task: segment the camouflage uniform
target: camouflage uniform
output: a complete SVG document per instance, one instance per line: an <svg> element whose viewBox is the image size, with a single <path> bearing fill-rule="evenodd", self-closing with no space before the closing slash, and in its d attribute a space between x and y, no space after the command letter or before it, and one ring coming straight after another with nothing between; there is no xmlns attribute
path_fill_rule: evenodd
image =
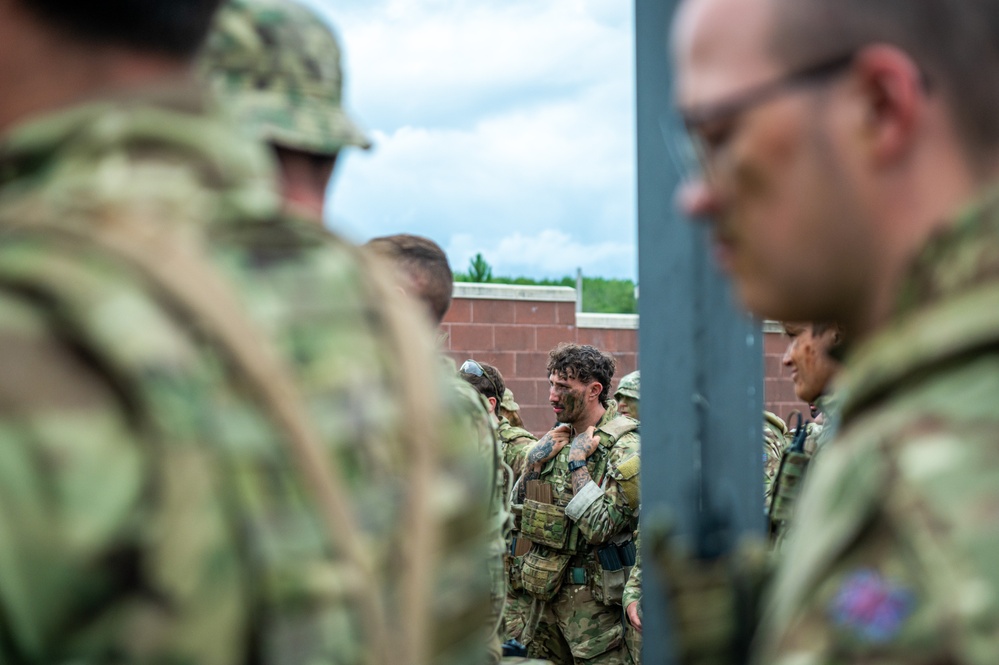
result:
<svg viewBox="0 0 999 665"><path fill-rule="evenodd" d="M889 325L853 351L836 385L842 400L836 441L822 450L822 463L810 470L795 520L796 527L771 590L767 618L759 635L755 662L770 665L817 663L995 663L999 649L999 569L996 557L999 528L999 412L994 405L999 397L999 199L994 192L958 217L954 225L935 234L908 271Z"/></svg>
<svg viewBox="0 0 999 665"><path fill-rule="evenodd" d="M287 0L229 0L218 15L201 57L200 67L218 96L254 136L275 145L319 155L333 155L346 146L370 147L370 141L342 108L343 79L339 46L330 29L312 11Z"/></svg>
<svg viewBox="0 0 999 665"><path fill-rule="evenodd" d="M501 444L504 462L511 468L514 481L523 474L527 451L537 442L537 437L521 427L515 427L505 418L501 418L498 425L498 433Z"/></svg>
<svg viewBox="0 0 999 665"><path fill-rule="evenodd" d="M635 401L635 416L636 420L640 415L637 410L640 404L640 371L634 371L622 377L614 394L614 399L620 402L621 397L630 398ZM636 555L636 563L632 568L625 587L622 603L622 608L627 608L630 603L641 600L641 571L640 556ZM633 663L640 663L642 636L628 621L626 616L624 624L626 644ZM636 529L635 545L637 550L638 544L638 533Z"/></svg>
<svg viewBox="0 0 999 665"><path fill-rule="evenodd" d="M567 645L576 663L628 663L629 657L623 639L621 596L630 567L634 562L634 545L630 541L637 524L639 469L639 440L636 420L618 415L609 408L597 425L596 433L601 442L586 463L593 480L574 496L568 464L570 446L566 446L543 466L539 480L551 486L555 506L525 499L522 526L523 534L535 543L525 558L522 573L524 588L542 602L538 618L540 635L555 633L562 645ZM616 570L605 570L600 555L616 560L631 558L627 565L615 565ZM531 655L553 657L552 653L537 653L535 642L530 642Z"/></svg>
<svg viewBox="0 0 999 665"><path fill-rule="evenodd" d="M774 480L777 474L783 452L787 445L788 429L783 420L769 411L764 411L763 436L764 490L765 508L769 509L773 488Z"/></svg>
<svg viewBox="0 0 999 665"><path fill-rule="evenodd" d="M452 359L442 356L448 368L454 395L459 404L467 429L475 433L471 439L482 458L488 461L494 477L487 522L489 547L488 568L490 579L491 611L486 633L482 639L488 644L489 662L499 662L502 652L502 621L508 592L506 561L508 537L512 523L508 491L508 479L504 469L500 438L482 394L466 381L458 377Z"/></svg>
<svg viewBox="0 0 999 665"><path fill-rule="evenodd" d="M409 510L413 437L402 399L408 365L433 350L416 325L403 346L389 334L391 316L408 306L367 269L356 250L311 223L281 218L270 164L262 151L206 112L198 91L158 89L74 108L23 124L0 142L0 371L0 530L0 660L15 662L361 663L376 656L363 644L356 607L365 596L384 608L393 632L405 629L413 618L399 615L412 539L425 536L400 529ZM156 249L155 264L182 277L191 255L234 294L233 300L283 363L346 491L362 533L355 534L379 587L360 587L356 569L334 553L337 534L326 528L277 418L267 411L213 328L193 314L139 264L91 239L115 240L124 230ZM492 483L479 454L463 444L471 434L457 418L439 424L436 472L425 489L434 511L429 527L442 535L430 584L441 590L430 609L432 660L443 663L482 663L484 647L476 631L489 615L483 528ZM440 382L420 377L420 389L447 399Z"/></svg>
<svg viewBox="0 0 999 665"><path fill-rule="evenodd" d="M805 423L803 432L796 431L791 437L793 445L788 445L781 459L777 476L774 480L772 502L768 508L770 533L774 552L782 550L790 532L791 523L805 477L813 459L832 437L835 427L837 401L830 395L823 395L817 402L817 409L821 416L820 420ZM799 442L798 436L804 436L803 440Z"/></svg>
<svg viewBox="0 0 999 665"><path fill-rule="evenodd" d="M626 608L634 602L638 602L639 614L641 618L642 578L642 568L640 550L640 532L636 532L635 544L638 551L635 564L631 571L623 593L622 602L622 607ZM633 663L641 664L642 634L626 621L625 639L627 647Z"/></svg>
<svg viewBox="0 0 999 665"><path fill-rule="evenodd" d="M514 520L507 542L507 555L505 559L508 583L506 605L504 612L504 639L522 640L524 628L529 619L533 602L533 598L523 590L520 574L523 556L514 557L517 540L520 536L519 515ZM504 462L512 472L511 488L523 474L527 451L537 442L537 438L525 429L512 426L505 417L499 420L498 430ZM521 507L515 507L515 516Z"/></svg>

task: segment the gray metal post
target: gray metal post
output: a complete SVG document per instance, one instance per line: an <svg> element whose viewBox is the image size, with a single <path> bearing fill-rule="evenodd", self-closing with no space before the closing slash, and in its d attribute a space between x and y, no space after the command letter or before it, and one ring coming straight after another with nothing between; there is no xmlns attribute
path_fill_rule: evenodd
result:
<svg viewBox="0 0 999 665"><path fill-rule="evenodd" d="M669 632L668 609L658 590L661 584L651 558L656 532L669 525L677 538L706 545L697 533L708 508L728 518L733 536L764 530L762 471L762 334L759 326L734 307L728 283L713 266L708 253L706 229L684 219L674 204L679 175L670 157L670 143L682 129L673 110L667 40L668 25L678 2L674 0L636 0L638 208L639 230L639 281L644 287L640 305L640 360L642 375L642 516L644 574L643 612L645 663L673 663L674 636Z"/></svg>

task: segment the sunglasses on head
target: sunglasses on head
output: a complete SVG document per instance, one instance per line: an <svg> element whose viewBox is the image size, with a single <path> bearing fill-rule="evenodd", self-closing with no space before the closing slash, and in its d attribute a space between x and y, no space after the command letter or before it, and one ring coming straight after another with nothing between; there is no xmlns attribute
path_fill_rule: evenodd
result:
<svg viewBox="0 0 999 665"><path fill-rule="evenodd" d="M502 399L502 395L492 378L487 374L479 363L471 359L467 359L461 366L459 370L461 373L479 377L485 377L493 388L496 394L498 400Z"/></svg>

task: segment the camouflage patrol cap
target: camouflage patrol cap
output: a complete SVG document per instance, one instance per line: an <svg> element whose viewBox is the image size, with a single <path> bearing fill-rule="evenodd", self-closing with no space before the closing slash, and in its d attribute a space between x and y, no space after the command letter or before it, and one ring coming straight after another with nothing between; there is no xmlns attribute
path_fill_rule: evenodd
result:
<svg viewBox="0 0 999 665"><path fill-rule="evenodd" d="M502 408L508 411L519 411L519 404L514 401L514 396L512 391L508 387L504 391L503 398L500 405Z"/></svg>
<svg viewBox="0 0 999 665"><path fill-rule="evenodd" d="M640 399L640 375L639 371L635 371L624 376L620 381L614 396L616 398L621 395L635 399Z"/></svg>
<svg viewBox="0 0 999 665"><path fill-rule="evenodd" d="M342 76L339 45L330 28L311 10L288 0L229 0L219 12L200 59L200 67L218 95L261 139L282 147L322 155L332 155L345 146L371 147L370 141L347 115L342 106Z"/></svg>

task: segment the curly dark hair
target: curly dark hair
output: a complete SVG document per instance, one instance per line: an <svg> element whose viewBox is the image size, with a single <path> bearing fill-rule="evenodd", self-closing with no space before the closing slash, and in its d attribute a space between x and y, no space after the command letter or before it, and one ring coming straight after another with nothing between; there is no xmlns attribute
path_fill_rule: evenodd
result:
<svg viewBox="0 0 999 665"><path fill-rule="evenodd" d="M616 360L611 356L602 352L593 346L565 343L561 343L550 351L547 371L549 375L553 373L565 378L578 380L587 383L595 381L601 384L602 388L599 398L602 405L607 406L609 399L609 391L616 367Z"/></svg>
<svg viewBox="0 0 999 665"><path fill-rule="evenodd" d="M503 378L498 369L491 365L477 361L473 361L483 370L483 376L478 376L472 373L459 372L460 377L470 384L481 394L487 398L492 397L496 399L496 406L495 413L499 414L499 408L506 386Z"/></svg>

